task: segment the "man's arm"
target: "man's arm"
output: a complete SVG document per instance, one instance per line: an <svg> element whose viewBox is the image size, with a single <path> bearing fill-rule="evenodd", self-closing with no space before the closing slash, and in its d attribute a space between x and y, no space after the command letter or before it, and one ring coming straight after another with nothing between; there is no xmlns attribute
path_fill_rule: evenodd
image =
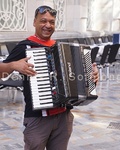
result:
<svg viewBox="0 0 120 150"><path fill-rule="evenodd" d="M0 78L3 78L7 76L14 71L17 71L23 74L31 76L33 76L37 73L33 70L34 65L33 67L33 64L27 63L27 60L31 58L24 58L18 61L14 61L9 63L0 63Z"/></svg>

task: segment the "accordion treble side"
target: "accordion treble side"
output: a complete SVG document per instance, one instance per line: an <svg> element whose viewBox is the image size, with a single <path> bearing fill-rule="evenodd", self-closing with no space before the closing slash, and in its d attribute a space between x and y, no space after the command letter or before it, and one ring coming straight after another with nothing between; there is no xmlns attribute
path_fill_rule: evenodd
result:
<svg viewBox="0 0 120 150"><path fill-rule="evenodd" d="M26 56L32 58L27 61L30 63L34 64L34 69L37 73L37 75L33 77L30 77L31 98L32 100L33 110L54 108L55 107L70 106L86 105L97 99L95 84L90 78L90 74L92 71L92 65L90 55L90 49L89 47L85 45L81 45L73 43L67 43L59 42L55 47L51 48L42 47L38 48L30 48L26 49Z"/></svg>

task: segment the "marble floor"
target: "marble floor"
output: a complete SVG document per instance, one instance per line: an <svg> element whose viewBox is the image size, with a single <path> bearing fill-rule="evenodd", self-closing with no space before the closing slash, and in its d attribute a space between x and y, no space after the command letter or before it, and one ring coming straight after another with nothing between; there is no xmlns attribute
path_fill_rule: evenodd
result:
<svg viewBox="0 0 120 150"><path fill-rule="evenodd" d="M116 73L110 73L109 81L105 79L107 78L103 78L103 80L98 83L97 88L98 99L88 105L75 107L72 111L74 115L74 121L73 132L69 142L68 149L69 150L120 150L120 72L118 69ZM21 92L19 91L17 92L16 103L14 103L9 99L11 99L10 95L8 98L8 93L7 89L5 89L0 91L0 150L23 150L24 145L23 138L23 133L22 135L23 127L22 123L23 121L23 108L24 110L23 96Z"/></svg>

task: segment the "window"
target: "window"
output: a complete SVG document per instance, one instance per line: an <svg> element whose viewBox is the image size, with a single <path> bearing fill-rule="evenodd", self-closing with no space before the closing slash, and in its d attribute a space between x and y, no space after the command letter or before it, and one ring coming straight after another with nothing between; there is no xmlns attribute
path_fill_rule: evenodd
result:
<svg viewBox="0 0 120 150"><path fill-rule="evenodd" d="M26 31L26 23L27 25L26 20L27 20L26 17L26 0L0 0L0 31Z"/></svg>

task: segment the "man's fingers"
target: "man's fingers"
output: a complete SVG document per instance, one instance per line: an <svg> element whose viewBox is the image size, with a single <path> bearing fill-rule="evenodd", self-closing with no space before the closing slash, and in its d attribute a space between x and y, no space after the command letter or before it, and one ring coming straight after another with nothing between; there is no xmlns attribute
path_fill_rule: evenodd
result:
<svg viewBox="0 0 120 150"><path fill-rule="evenodd" d="M28 76L35 76L37 74L28 70L24 73L24 74Z"/></svg>
<svg viewBox="0 0 120 150"><path fill-rule="evenodd" d="M25 61L26 61L26 62L32 57L27 57L25 58L21 59Z"/></svg>
<svg viewBox="0 0 120 150"><path fill-rule="evenodd" d="M34 65L33 64L26 62L32 57L25 57L27 58L23 58L22 61L25 61L27 66L30 67L32 67L33 69Z"/></svg>
<svg viewBox="0 0 120 150"><path fill-rule="evenodd" d="M91 65L94 67L98 66L97 65L95 62Z"/></svg>
<svg viewBox="0 0 120 150"><path fill-rule="evenodd" d="M32 76L36 75L36 72L31 68L27 69L26 68L24 72L23 72L25 75Z"/></svg>
<svg viewBox="0 0 120 150"><path fill-rule="evenodd" d="M30 67L33 68L34 66L35 65L29 63L27 64L29 68Z"/></svg>
<svg viewBox="0 0 120 150"><path fill-rule="evenodd" d="M92 82L98 83L99 78L99 74L97 66L97 64L95 63L92 64L92 68L91 79L94 81Z"/></svg>

